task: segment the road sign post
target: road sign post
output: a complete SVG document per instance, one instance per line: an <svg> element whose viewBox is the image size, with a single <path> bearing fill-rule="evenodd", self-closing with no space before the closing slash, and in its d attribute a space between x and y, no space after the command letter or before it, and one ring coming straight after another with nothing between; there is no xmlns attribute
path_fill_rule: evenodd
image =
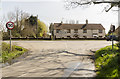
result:
<svg viewBox="0 0 120 79"><path fill-rule="evenodd" d="M112 52L114 48L114 42L113 33L115 30L115 26L113 25L111 25L110 29L112 33Z"/></svg>
<svg viewBox="0 0 120 79"><path fill-rule="evenodd" d="M9 21L9 22L6 23L6 27L7 27L10 33L10 51L12 51L12 47L11 38L11 31L14 27L14 23Z"/></svg>
<svg viewBox="0 0 120 79"><path fill-rule="evenodd" d="M112 34L112 52L114 48L114 44L113 35L113 31Z"/></svg>
<svg viewBox="0 0 120 79"><path fill-rule="evenodd" d="M11 39L11 30L9 30L10 32L10 51L12 51Z"/></svg>

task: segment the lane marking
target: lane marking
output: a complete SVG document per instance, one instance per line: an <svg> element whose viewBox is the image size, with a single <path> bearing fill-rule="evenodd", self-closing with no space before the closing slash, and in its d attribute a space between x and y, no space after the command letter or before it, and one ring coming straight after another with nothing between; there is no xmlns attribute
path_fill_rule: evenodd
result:
<svg viewBox="0 0 120 79"><path fill-rule="evenodd" d="M77 62L73 63L71 63L68 67L68 68L64 70L64 75L61 77L68 77L79 67L77 66L83 65L79 62L75 63Z"/></svg>

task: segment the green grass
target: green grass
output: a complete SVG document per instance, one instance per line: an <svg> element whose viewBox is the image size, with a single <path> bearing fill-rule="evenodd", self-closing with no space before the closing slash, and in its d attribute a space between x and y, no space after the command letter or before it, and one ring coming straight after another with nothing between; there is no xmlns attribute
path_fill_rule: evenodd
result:
<svg viewBox="0 0 120 79"><path fill-rule="evenodd" d="M0 56L0 62L5 63L5 62L9 62L13 59L17 58L18 57L24 53L27 52L27 49L23 48L19 46L13 45L12 47L12 51L10 51L10 45L4 42L2 44L2 52L0 54L3 56Z"/></svg>
<svg viewBox="0 0 120 79"><path fill-rule="evenodd" d="M95 57L95 64L97 72L97 78L102 77L104 77L104 79L114 79L114 77L120 77L120 71L119 73L120 69L120 52L117 46L118 45L114 45L114 49L112 52L112 46L108 46L97 51L96 50Z"/></svg>

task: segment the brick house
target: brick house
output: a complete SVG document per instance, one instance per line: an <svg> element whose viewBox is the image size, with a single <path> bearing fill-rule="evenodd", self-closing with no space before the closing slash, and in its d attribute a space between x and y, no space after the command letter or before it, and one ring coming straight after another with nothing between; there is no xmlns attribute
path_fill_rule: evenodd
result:
<svg viewBox="0 0 120 79"><path fill-rule="evenodd" d="M55 23L49 27L50 32L54 38L104 38L105 36L105 28L100 24L89 24L88 21L87 19L85 24L67 24L60 22L62 23Z"/></svg>

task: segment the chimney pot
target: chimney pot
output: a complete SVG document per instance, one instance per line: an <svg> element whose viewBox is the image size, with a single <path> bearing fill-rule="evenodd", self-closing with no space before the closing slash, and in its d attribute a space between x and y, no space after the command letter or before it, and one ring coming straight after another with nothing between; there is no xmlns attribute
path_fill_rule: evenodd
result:
<svg viewBox="0 0 120 79"><path fill-rule="evenodd" d="M86 18L86 26L88 24L88 20Z"/></svg>

